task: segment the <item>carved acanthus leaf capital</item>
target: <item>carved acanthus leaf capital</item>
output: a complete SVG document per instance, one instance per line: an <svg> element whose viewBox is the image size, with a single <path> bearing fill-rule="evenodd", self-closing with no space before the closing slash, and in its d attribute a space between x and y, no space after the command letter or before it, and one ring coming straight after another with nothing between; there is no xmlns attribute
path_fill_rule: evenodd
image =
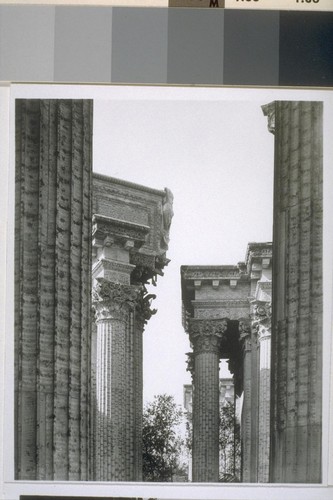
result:
<svg viewBox="0 0 333 500"><path fill-rule="evenodd" d="M190 372L193 379L194 373L194 353L192 352L188 352L190 353L186 353L187 358L186 361L187 366L186 371Z"/></svg>
<svg viewBox="0 0 333 500"><path fill-rule="evenodd" d="M239 330L240 338L242 345L244 351L248 351L251 350L252 346L252 336L253 328L255 328L250 319L246 318L244 320L244 318L239 321Z"/></svg>
<svg viewBox="0 0 333 500"><path fill-rule="evenodd" d="M251 336L251 323L250 319L245 319L243 318L239 320L239 328L240 338L243 339L247 337Z"/></svg>
<svg viewBox="0 0 333 500"><path fill-rule="evenodd" d="M268 130L273 134L275 134L275 102L271 102L271 103L261 106L264 116L267 116L268 120Z"/></svg>
<svg viewBox="0 0 333 500"><path fill-rule="evenodd" d="M189 322L189 329L190 339L194 347L194 353L197 354L203 352L213 352L219 354L219 351L222 337L227 328L227 319L191 319Z"/></svg>
<svg viewBox="0 0 333 500"><path fill-rule="evenodd" d="M271 336L271 318L272 314L271 303L270 301L262 301L256 300L252 302L252 321L253 327L256 327L257 339L260 341Z"/></svg>
<svg viewBox="0 0 333 500"><path fill-rule="evenodd" d="M96 320L99 321L107 319L114 319L127 320L129 312L134 311L142 289L142 287L121 284L112 282L102 277L96 279L97 283L93 289L93 294L92 301L96 316Z"/></svg>
<svg viewBox="0 0 333 500"><path fill-rule="evenodd" d="M157 309L151 309L151 302L156 298L156 294L149 294L144 286L144 288L141 291L136 304L135 313L135 319L137 324L142 331L149 320L157 311Z"/></svg>
<svg viewBox="0 0 333 500"><path fill-rule="evenodd" d="M189 320L189 331L191 339L198 336L208 336L212 335L216 336L221 337L227 328L227 319L193 319L193 318Z"/></svg>

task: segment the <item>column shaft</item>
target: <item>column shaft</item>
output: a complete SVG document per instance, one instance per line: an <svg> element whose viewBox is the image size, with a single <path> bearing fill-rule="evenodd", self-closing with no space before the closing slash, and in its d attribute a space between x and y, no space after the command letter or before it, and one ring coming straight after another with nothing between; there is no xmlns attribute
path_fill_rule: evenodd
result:
<svg viewBox="0 0 333 500"><path fill-rule="evenodd" d="M137 305L141 303L142 291L139 286L125 285L111 282L103 278L98 278L94 293L94 305L96 313L97 333L96 331L95 377L94 452L95 467L93 478L100 481L127 481L140 480L142 476L142 358L142 323L135 320Z"/></svg>
<svg viewBox="0 0 333 500"><path fill-rule="evenodd" d="M261 336L259 336L259 355L260 359L259 368L259 401L258 414L259 432L258 455L258 482L269 482L269 460L270 438L270 370L271 342L270 335Z"/></svg>
<svg viewBox="0 0 333 500"><path fill-rule="evenodd" d="M130 464L133 453L133 447L131 430L132 408L132 402L130 382L128 375L128 357L130 353L128 348L129 338L129 323L115 319L109 318L97 321L97 359L96 374L97 414L95 444L96 450L96 480L103 481L118 481L134 479Z"/></svg>
<svg viewBox="0 0 333 500"><path fill-rule="evenodd" d="M241 444L242 450L241 459L242 463L241 467L242 473L242 482L251 482L252 460L252 389L253 385L252 374L252 353L251 338L249 333L249 337L244 340L243 374L243 402L241 422Z"/></svg>
<svg viewBox="0 0 333 500"><path fill-rule="evenodd" d="M87 479L89 370L91 242L91 158L92 136L92 101L52 100L17 100L16 105L16 192L15 251L15 472L17 479Z"/></svg>
<svg viewBox="0 0 333 500"><path fill-rule="evenodd" d="M142 471L143 467L142 448L143 404L143 327L141 321L135 321L133 358L134 380L133 391L135 400L134 417L134 472L136 481L142 481Z"/></svg>
<svg viewBox="0 0 333 500"><path fill-rule="evenodd" d="M193 408L193 482L217 482L219 478L219 355L215 352L202 352L195 355L194 391Z"/></svg>
<svg viewBox="0 0 333 500"><path fill-rule="evenodd" d="M272 382L272 413L271 482L321 482L322 338L322 108L322 103L310 102L278 102L273 105L275 109L275 163L273 261Z"/></svg>

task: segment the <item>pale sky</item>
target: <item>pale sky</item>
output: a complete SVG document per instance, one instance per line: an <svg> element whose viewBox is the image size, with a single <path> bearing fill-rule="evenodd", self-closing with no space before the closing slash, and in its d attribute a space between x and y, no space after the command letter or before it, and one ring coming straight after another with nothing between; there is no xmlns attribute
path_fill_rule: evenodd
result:
<svg viewBox="0 0 333 500"><path fill-rule="evenodd" d="M180 265L235 264L244 258L248 241L272 241L273 137L267 130L267 119L263 116L261 105L267 102L258 100L230 101L223 99L206 102L199 99L185 100L94 101L94 171L157 189L170 188L174 195L174 216L171 228L168 256L171 260L163 278L159 278L154 292L158 296L153 305L159 312L150 319L144 334L144 401L152 400L155 394L164 393L173 394L178 404L183 404L183 384L190 383L190 375L186 372L185 353L190 350L188 339L181 324Z"/></svg>

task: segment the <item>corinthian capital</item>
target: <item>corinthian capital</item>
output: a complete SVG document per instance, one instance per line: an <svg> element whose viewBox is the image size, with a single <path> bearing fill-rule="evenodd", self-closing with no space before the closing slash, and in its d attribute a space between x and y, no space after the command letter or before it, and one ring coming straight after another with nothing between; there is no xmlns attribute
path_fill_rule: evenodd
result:
<svg viewBox="0 0 333 500"><path fill-rule="evenodd" d="M239 330L240 338L242 345L244 351L250 351L252 347L252 332L256 329L255 325L251 323L250 319L246 318L247 319L241 319L239 322Z"/></svg>
<svg viewBox="0 0 333 500"><path fill-rule="evenodd" d="M261 106L264 116L267 116L268 120L268 130L273 134L275 134L275 102L271 102L271 103Z"/></svg>
<svg viewBox="0 0 333 500"><path fill-rule="evenodd" d="M256 300L252 302L252 315L253 321L256 321L262 323L266 321L271 321L271 317L272 313L271 308L271 302L267 301L262 301Z"/></svg>
<svg viewBox="0 0 333 500"><path fill-rule="evenodd" d="M212 335L216 336L221 337L227 328L227 319L189 319L189 332L191 337L202 336L207 336Z"/></svg>
<svg viewBox="0 0 333 500"><path fill-rule="evenodd" d="M227 328L227 319L191 319L189 322L189 329L190 339L194 346L195 355L201 352L214 352L219 353L220 346L223 335Z"/></svg>
<svg viewBox="0 0 333 500"><path fill-rule="evenodd" d="M142 287L121 284L112 282L103 278L97 278L97 283L93 290L93 307L95 311L97 321L108 319L119 319L124 320L128 318L128 313L134 310L139 298Z"/></svg>

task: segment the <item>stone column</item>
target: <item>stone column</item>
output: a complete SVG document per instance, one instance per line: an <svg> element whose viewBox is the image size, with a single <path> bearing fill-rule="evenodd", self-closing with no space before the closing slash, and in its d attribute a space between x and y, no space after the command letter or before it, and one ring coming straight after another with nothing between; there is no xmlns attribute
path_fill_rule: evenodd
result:
<svg viewBox="0 0 333 500"><path fill-rule="evenodd" d="M16 170L15 261L15 478L23 480L74 480L87 479L88 463L88 419L90 320L91 244L92 100L16 100Z"/></svg>
<svg viewBox="0 0 333 500"><path fill-rule="evenodd" d="M241 478L242 482L251 482L253 466L252 457L253 452L252 427L253 414L252 413L253 404L252 400L253 396L253 388L255 381L253 381L252 368L252 338L250 321L246 320L241 320L239 323L240 338L243 348L243 402L241 420Z"/></svg>
<svg viewBox="0 0 333 500"><path fill-rule="evenodd" d="M323 207L322 190L322 121L323 105L319 102L282 102L270 103L263 107L264 114L268 116L271 132L275 133L275 168L274 201L272 325L272 368L271 445L270 482L300 482L305 483L321 481L322 399L322 214Z"/></svg>
<svg viewBox="0 0 333 500"><path fill-rule="evenodd" d="M254 306L253 322L257 327L257 333L259 352L259 363L258 367L259 385L258 414L258 482L269 482L269 461L270 439L270 380L271 358L271 305L269 302L255 301Z"/></svg>
<svg viewBox="0 0 333 500"><path fill-rule="evenodd" d="M194 354L194 375L193 380L194 384L193 407L193 445L192 454L193 466L193 482L218 482L219 478L219 370L220 344L222 336L227 327L227 322L223 320L207 320L191 319L189 323L189 332Z"/></svg>
<svg viewBox="0 0 333 500"><path fill-rule="evenodd" d="M157 273L162 274L162 266L167 264L166 258L159 257L159 267L157 263L157 256L143 253L146 240L150 232L150 226L98 214L93 216L93 249L94 253L93 278L95 285L93 302L96 313L97 328L93 335L92 381L92 400L94 437L92 441L92 478L96 480L115 481L142 481L142 428L143 394L142 339L145 324L156 311L150 309L150 302L156 296L148 293L145 285L151 280L155 283Z"/></svg>
<svg viewBox="0 0 333 500"><path fill-rule="evenodd" d="M94 289L93 303L96 313L97 333L96 374L96 431L95 435L96 457L96 475L95 479L99 481L110 480L118 481L135 479L133 457L135 444L133 424L134 406L133 400L134 392L133 374L130 369L133 365L133 350L130 345L133 341L133 320L135 308L140 292L138 287L113 283L103 278L97 278L98 283Z"/></svg>

